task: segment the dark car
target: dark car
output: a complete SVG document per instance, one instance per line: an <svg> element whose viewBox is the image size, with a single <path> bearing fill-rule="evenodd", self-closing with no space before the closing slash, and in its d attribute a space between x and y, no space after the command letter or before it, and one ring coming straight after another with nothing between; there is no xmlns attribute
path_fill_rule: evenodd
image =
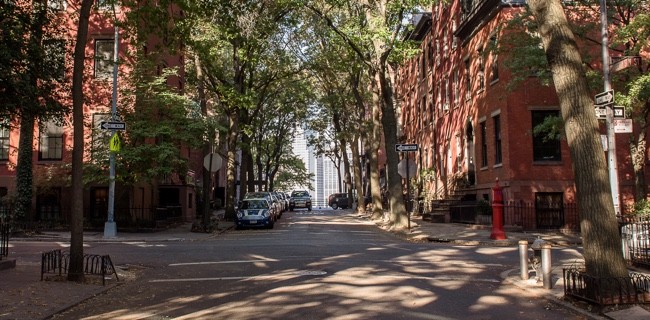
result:
<svg viewBox="0 0 650 320"><path fill-rule="evenodd" d="M311 197L308 191L300 190L296 191L291 192L290 200L290 211L292 211L296 208L305 208L309 210L307 211L311 211L312 209Z"/></svg>
<svg viewBox="0 0 650 320"><path fill-rule="evenodd" d="M347 193L333 193L335 194L331 194L328 198L328 205L334 209L336 209L335 210L339 208L346 209L350 207L350 203L349 198Z"/></svg>

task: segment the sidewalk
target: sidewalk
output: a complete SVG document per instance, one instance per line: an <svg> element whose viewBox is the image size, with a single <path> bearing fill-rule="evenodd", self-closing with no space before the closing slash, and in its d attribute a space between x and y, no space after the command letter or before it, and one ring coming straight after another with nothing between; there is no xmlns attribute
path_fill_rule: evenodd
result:
<svg viewBox="0 0 650 320"><path fill-rule="evenodd" d="M91 284L80 284L65 282L40 281L40 261L18 259L15 267L0 271L0 320L9 319L46 319L85 300L108 290L119 283L108 282L106 286ZM576 247L582 245L579 235L567 235L559 233L515 232L506 232L507 240L490 240L491 228L451 223L434 223L422 221L421 217L411 217L411 230L389 230L386 224L379 221L373 221L377 227L409 241L424 242L439 242L457 245L480 246L500 246L517 247L519 240L526 240L530 243L536 239L541 238L549 242L555 247ZM636 307L609 313L604 317L577 307L564 300L562 269L561 263L553 261L553 289L544 289L542 284L533 280L521 280L517 266L501 275L505 283L511 284L583 314L586 318L623 320L650 319L650 313L644 309ZM105 239L102 232L84 232L84 242L126 242L196 241L209 240L234 227L233 221L219 221L218 230L213 233L199 233L191 232L191 223L187 223L162 231L147 233L133 233L119 232L116 238ZM9 241L69 241L70 236L69 232L45 232L37 237L13 238ZM349 210L349 215L361 220L369 221L369 215L358 215ZM126 277L130 273L137 272L137 266L130 266L134 270L126 270Z"/></svg>
<svg viewBox="0 0 650 320"><path fill-rule="evenodd" d="M390 232L410 241L421 242L432 242L447 243L455 245L478 246L518 247L520 240L526 240L529 244L528 249L535 239L541 239L551 244L553 248L564 247L579 247L583 244L579 234L567 234L556 232L537 232L505 231L506 240L494 240L490 238L492 231L491 226L482 226L451 223L434 223L422 220L422 216L413 216L410 220L411 230L391 230L383 221L374 221L379 228ZM552 289L545 289L542 282L538 282L534 277L534 272L529 273L531 279L521 280L519 266L515 266L501 275L505 282L526 290L555 303L571 309L582 314L586 317L592 319L637 320L645 320L650 319L650 311L640 307L620 306L621 310L608 312L603 316L586 310L587 303L582 308L564 300L564 289L563 268L572 265L563 265L561 261L552 260ZM370 214L360 214L356 217L365 220L370 220ZM642 273L648 273L643 270L633 270Z"/></svg>

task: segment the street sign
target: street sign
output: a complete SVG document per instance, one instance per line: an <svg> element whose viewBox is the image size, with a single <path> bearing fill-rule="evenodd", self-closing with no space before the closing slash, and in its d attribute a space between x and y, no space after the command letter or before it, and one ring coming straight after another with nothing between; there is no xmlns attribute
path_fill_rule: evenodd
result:
<svg viewBox="0 0 650 320"><path fill-rule="evenodd" d="M595 106L596 118L599 119L606 119L606 109L605 107Z"/></svg>
<svg viewBox="0 0 650 320"><path fill-rule="evenodd" d="M615 119L613 120L614 128L614 132L617 133L632 133L633 131L633 123L632 119Z"/></svg>
<svg viewBox="0 0 650 320"><path fill-rule="evenodd" d="M210 153L204 157L204 162L203 162L205 169L210 171L211 172L215 172L222 168L222 157L218 154L214 153Z"/></svg>
<svg viewBox="0 0 650 320"><path fill-rule="evenodd" d="M625 118L625 108L622 106L614 106L613 109L613 117L616 118Z"/></svg>
<svg viewBox="0 0 650 320"><path fill-rule="evenodd" d="M396 144L395 147L395 151L400 152L413 152L418 151L418 144Z"/></svg>
<svg viewBox="0 0 650 320"><path fill-rule="evenodd" d="M126 126L124 122L107 121L103 121L100 123L100 127L101 129L110 130L125 130L126 128Z"/></svg>
<svg viewBox="0 0 650 320"><path fill-rule="evenodd" d="M595 104L599 106L604 106L613 103L614 99L614 91L612 90L607 90L609 91L602 92L596 95L595 96Z"/></svg>
<svg viewBox="0 0 650 320"><path fill-rule="evenodd" d="M109 148L110 152L115 153L119 153L121 150L121 141L117 133L118 132L114 133L109 143Z"/></svg>
<svg viewBox="0 0 650 320"><path fill-rule="evenodd" d="M402 178L406 179L409 178L414 178L417 173L417 165L413 159L402 159L398 164L398 172Z"/></svg>

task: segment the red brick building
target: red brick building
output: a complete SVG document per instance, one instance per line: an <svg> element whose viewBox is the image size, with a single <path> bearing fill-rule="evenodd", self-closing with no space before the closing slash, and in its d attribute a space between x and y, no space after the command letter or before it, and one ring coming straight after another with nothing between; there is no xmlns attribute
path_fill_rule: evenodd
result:
<svg viewBox="0 0 650 320"><path fill-rule="evenodd" d="M25 218L30 221L65 225L70 220L71 164L73 141L73 129L71 116L62 124L52 122L36 123L33 147L34 196L32 204L32 216ZM90 151L92 146L106 142L107 131L99 128L101 121L111 120L113 62L115 35L114 19L125 20L126 8L115 7L115 17L112 6L105 5L103 1L96 1L91 13L86 51L86 64L84 89L85 99L84 108L86 145L84 155L86 161L97 155ZM169 218L191 221L196 217L196 204L195 175L200 176L203 158L200 152L182 146L178 153L190 160L190 171L182 176L176 174L153 184L149 182L126 186L117 183L115 195L115 219L119 227L127 224L150 223ZM12 128L0 131L2 146L0 162L0 194L10 196L15 193L17 154L19 135L19 122L15 119ZM118 90L117 109L118 115L121 108L130 107L134 100L124 96L125 78L132 71L134 52L139 50L146 54L160 43L157 37L144 35L147 40L142 48L132 44L124 31L120 29L119 42ZM55 59L61 59L68 69L65 79L71 82L72 54L76 35L79 1L48 1L48 6L58 14L65 17L67 33L58 35L60 43L68 46L66 53ZM107 218L109 184L87 184L84 193L84 208L85 226L102 226ZM178 67L178 76L168 78L168 85L182 92L184 80L184 63L182 55L166 55L158 64L162 67ZM61 102L71 105L71 98L68 93L68 100ZM126 134L129 128L127 123Z"/></svg>
<svg viewBox="0 0 650 320"><path fill-rule="evenodd" d="M496 0L457 0L436 5L430 13L415 16L414 29L409 38L420 41L421 54L402 65L397 75L396 92L401 104L401 120L404 143L418 143L421 151L416 155L424 198L428 201L438 199L490 200L493 187L497 178L504 191L504 201L522 204L528 209L518 221L512 222L528 229L550 228L554 229L569 228L576 229L578 224L576 215L567 213L575 202L575 184L569 150L565 140L546 140L533 134L532 129L549 115L559 115L558 99L554 88L541 86L535 77L528 78L525 83L511 90L507 87L513 75L502 65L507 56L500 56L487 48L507 36L501 27L511 18L512 14L523 10L524 1L506 2ZM633 199L634 183L627 142L630 134L616 134L621 202L626 203ZM593 48L597 54L600 46Z"/></svg>

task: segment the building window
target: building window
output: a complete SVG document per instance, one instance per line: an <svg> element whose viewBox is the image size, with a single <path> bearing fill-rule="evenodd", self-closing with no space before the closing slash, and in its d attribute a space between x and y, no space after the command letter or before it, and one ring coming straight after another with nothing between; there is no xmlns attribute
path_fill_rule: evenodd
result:
<svg viewBox="0 0 650 320"><path fill-rule="evenodd" d="M457 28L457 24L455 20L454 20L452 24L452 49L456 49L457 47L457 41L458 37L454 36L456 32Z"/></svg>
<svg viewBox="0 0 650 320"><path fill-rule="evenodd" d="M536 226L539 229L561 229L564 225L564 208L563 193L559 192L537 192L535 195L535 204Z"/></svg>
<svg viewBox="0 0 650 320"><path fill-rule="evenodd" d="M465 87L466 92L465 96L466 100L467 100L471 99L472 85L471 86L472 81L471 77L470 60L468 57L464 62L465 68L465 83L466 89Z"/></svg>
<svg viewBox="0 0 650 320"><path fill-rule="evenodd" d="M436 49L436 59L435 57L436 66L440 65L440 42L439 40L435 40Z"/></svg>
<svg viewBox="0 0 650 320"><path fill-rule="evenodd" d="M455 106L458 106L460 99L460 87L459 80L460 76L458 70L456 70L455 72L454 70L453 81L453 88L454 102Z"/></svg>
<svg viewBox="0 0 650 320"><path fill-rule="evenodd" d="M100 79L107 79L112 78L113 72L114 43L113 39L99 39L95 41L95 64L94 68L95 78Z"/></svg>
<svg viewBox="0 0 650 320"><path fill-rule="evenodd" d="M481 166L483 167L487 167L488 165L487 138L487 129L486 122L484 121L480 123L481 145Z"/></svg>
<svg viewBox="0 0 650 320"><path fill-rule="evenodd" d="M52 79L63 80L65 76L65 62L66 44L64 40L60 39L48 39L43 41L43 45L45 56L44 67L44 71L49 74Z"/></svg>
<svg viewBox="0 0 650 320"><path fill-rule="evenodd" d="M430 40L428 47L428 62L431 68L431 71L433 71L435 65L434 62L434 48L433 39Z"/></svg>
<svg viewBox="0 0 650 320"><path fill-rule="evenodd" d="M8 123L8 121L2 121L0 124L0 161L5 161L9 159L10 136L10 127Z"/></svg>
<svg viewBox="0 0 650 320"><path fill-rule="evenodd" d="M561 161L561 146L559 136L553 134L549 135L547 130L536 130L539 126L543 124L547 118L552 118L559 117L559 110L534 110L532 113L533 146L533 161Z"/></svg>
<svg viewBox="0 0 650 320"><path fill-rule="evenodd" d="M63 140L63 127L62 127L55 123L50 121L51 122L44 123L40 130L39 145L39 160L62 160Z"/></svg>
<svg viewBox="0 0 650 320"><path fill-rule="evenodd" d="M418 60L419 60L420 66L419 71L420 75L419 77L420 81L424 80L426 77L426 55L422 54Z"/></svg>
<svg viewBox="0 0 650 320"><path fill-rule="evenodd" d="M443 104L444 102L444 109L445 111L449 110L450 100L449 80L448 78L447 78L445 78L443 84L444 82L444 88L445 94Z"/></svg>
<svg viewBox="0 0 650 320"><path fill-rule="evenodd" d="M53 188L46 192L37 194L36 199L37 219L41 221L57 221L61 219L61 213L60 196L61 192L60 188Z"/></svg>
<svg viewBox="0 0 650 320"><path fill-rule="evenodd" d="M499 78L498 58L497 51L497 46L498 46L496 33L495 35L490 36L490 44L492 52L493 52L491 66L491 82L497 81Z"/></svg>
<svg viewBox="0 0 650 320"><path fill-rule="evenodd" d="M482 48L477 51L478 55L478 90L479 92L484 90L485 88L485 63L484 52Z"/></svg>
<svg viewBox="0 0 650 320"><path fill-rule="evenodd" d="M494 127L494 133L495 155L495 165L501 164L502 162L502 145L501 132L500 115L497 115L493 117Z"/></svg>

